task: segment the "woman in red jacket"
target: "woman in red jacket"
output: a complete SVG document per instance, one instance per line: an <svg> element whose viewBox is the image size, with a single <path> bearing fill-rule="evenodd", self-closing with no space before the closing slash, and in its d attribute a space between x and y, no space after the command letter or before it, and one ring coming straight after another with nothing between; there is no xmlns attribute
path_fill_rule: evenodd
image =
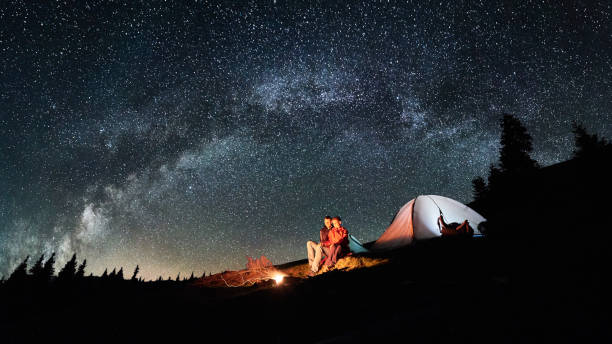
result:
<svg viewBox="0 0 612 344"><path fill-rule="evenodd" d="M338 258L342 255L348 253L349 248L348 241L348 232L345 228L341 226L342 222L339 216L332 219L333 228L329 231L328 238L330 245L330 254L327 258L325 262L326 266L330 267L334 266Z"/></svg>

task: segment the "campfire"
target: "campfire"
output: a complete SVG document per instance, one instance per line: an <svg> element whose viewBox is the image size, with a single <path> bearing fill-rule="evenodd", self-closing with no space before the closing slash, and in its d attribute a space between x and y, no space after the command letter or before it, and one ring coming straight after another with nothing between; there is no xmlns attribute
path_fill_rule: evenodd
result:
<svg viewBox="0 0 612 344"><path fill-rule="evenodd" d="M262 256L258 259L247 256L247 262L246 269L234 272L225 272L220 275L221 278L227 287L238 287L251 286L259 282L270 280L274 280L277 286L282 284L285 274L274 267L272 263L264 256Z"/></svg>
<svg viewBox="0 0 612 344"><path fill-rule="evenodd" d="M277 285L280 285L282 283L284 276L284 275L280 273L276 273L278 274L274 275L273 279L275 280Z"/></svg>

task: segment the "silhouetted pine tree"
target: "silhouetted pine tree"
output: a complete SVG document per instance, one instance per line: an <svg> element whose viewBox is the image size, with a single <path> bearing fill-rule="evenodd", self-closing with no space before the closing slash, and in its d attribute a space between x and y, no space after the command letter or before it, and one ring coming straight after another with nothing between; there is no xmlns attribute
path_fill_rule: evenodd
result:
<svg viewBox="0 0 612 344"><path fill-rule="evenodd" d="M504 114L501 123L502 130L501 139L499 166L491 166L488 181L488 189L487 194L491 195L495 198L506 196L507 191L514 191L515 186L520 185L518 178L524 177L526 173L532 172L539 167L536 161L532 159L529 154L533 149L531 136L527 132L526 128L522 124L514 115Z"/></svg>
<svg viewBox="0 0 612 344"><path fill-rule="evenodd" d="M82 263L79 266L75 276L76 276L76 279L82 279L84 276L86 264L86 259L84 259Z"/></svg>
<svg viewBox="0 0 612 344"><path fill-rule="evenodd" d="M193 270L192 273L189 279L191 281L193 281L195 279Z"/></svg>
<svg viewBox="0 0 612 344"><path fill-rule="evenodd" d="M206 273L204 270L201 277L201 278L205 278L206 277Z"/></svg>
<svg viewBox="0 0 612 344"><path fill-rule="evenodd" d="M502 129L500 155L500 168L503 173L513 173L535 170L538 166L537 162L531 158L529 154L533 149L531 136L528 134L526 129L519 120L514 115L504 114L502 121Z"/></svg>
<svg viewBox="0 0 612 344"><path fill-rule="evenodd" d="M119 280L124 280L123 271L122 266L118 272L117 271L116 279Z"/></svg>
<svg viewBox="0 0 612 344"><path fill-rule="evenodd" d="M136 277L139 271L139 266L137 265L131 278L131 280L136 280Z"/></svg>
<svg viewBox="0 0 612 344"><path fill-rule="evenodd" d="M572 131L574 133L575 143L574 157L579 157L592 156L598 154L600 154L605 151L606 147L610 147L611 143L606 141L605 139L601 139L595 134L588 134L583 126L574 121L572 125L573 128Z"/></svg>
<svg viewBox="0 0 612 344"><path fill-rule="evenodd" d="M46 281L50 281L53 276L54 276L55 272L54 266L55 262L55 252L53 252L51 256L45 263L43 269L42 278L46 283Z"/></svg>
<svg viewBox="0 0 612 344"><path fill-rule="evenodd" d="M511 202L523 192L522 187L532 172L539 168L537 162L531 158L529 154L533 149L531 136L527 132L526 128L522 124L514 115L504 114L501 123L502 132L501 137L500 157L498 165L491 165L489 169L488 183L485 183L484 178L478 177L472 180L472 184L475 201L480 201L478 210L486 216L489 210L490 206L489 202L495 203L499 205L507 202ZM487 202L481 201L487 198Z"/></svg>
<svg viewBox="0 0 612 344"><path fill-rule="evenodd" d="M503 183L503 175L500 169L496 167L492 164L489 169L488 184L488 190L490 193L494 193L498 191L498 189Z"/></svg>
<svg viewBox="0 0 612 344"><path fill-rule="evenodd" d="M160 275L157 281L161 282L162 280L162 276Z"/></svg>
<svg viewBox="0 0 612 344"><path fill-rule="evenodd" d="M102 275L101 274L101 278L105 278L104 279L108 278L108 274L107 269L106 267Z"/></svg>
<svg viewBox="0 0 612 344"><path fill-rule="evenodd" d="M180 271L177 275L175 282L176 280L177 282L180 281Z"/></svg>
<svg viewBox="0 0 612 344"><path fill-rule="evenodd" d="M42 254L39 259L31 268L29 272L35 279L40 279L42 275L43 271L43 266L44 254Z"/></svg>
<svg viewBox="0 0 612 344"><path fill-rule="evenodd" d="M58 274L58 281L71 281L74 279L76 272L77 265L76 260L76 253L72 256L71 260L69 260Z"/></svg>
<svg viewBox="0 0 612 344"><path fill-rule="evenodd" d="M473 194L474 200L485 200L488 192L488 188L483 178L479 176L480 177L477 177L472 180Z"/></svg>
<svg viewBox="0 0 612 344"><path fill-rule="evenodd" d="M27 278L28 277L27 272L27 262L29 259L29 254L24 260L23 262L19 264L16 268L11 274L8 279L7 282L13 284L23 284Z"/></svg>
<svg viewBox="0 0 612 344"><path fill-rule="evenodd" d="M114 268L110 274L109 273L108 277L110 280L114 280L116 276L116 268Z"/></svg>
<svg viewBox="0 0 612 344"><path fill-rule="evenodd" d="M167 282L168 281L172 281L171 276L168 276Z"/></svg>

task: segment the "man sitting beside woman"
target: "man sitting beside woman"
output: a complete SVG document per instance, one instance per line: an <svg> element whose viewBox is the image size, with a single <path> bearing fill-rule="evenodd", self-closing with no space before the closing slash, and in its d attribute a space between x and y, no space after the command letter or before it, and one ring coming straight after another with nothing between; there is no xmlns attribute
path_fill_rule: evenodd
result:
<svg viewBox="0 0 612 344"><path fill-rule="evenodd" d="M320 231L320 241L318 244L312 241L308 241L307 244L308 257L310 269L309 275L312 276L318 272L320 266L323 253L327 256L322 264L330 268L334 266L339 258L349 253L348 231L343 227L340 217L334 217L333 219L326 215L324 222L325 226Z"/></svg>

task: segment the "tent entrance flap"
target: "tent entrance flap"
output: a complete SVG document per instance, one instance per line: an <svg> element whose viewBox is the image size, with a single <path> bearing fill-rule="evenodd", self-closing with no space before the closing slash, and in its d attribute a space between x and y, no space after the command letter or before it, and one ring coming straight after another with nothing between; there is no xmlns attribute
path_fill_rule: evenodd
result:
<svg viewBox="0 0 612 344"><path fill-rule="evenodd" d="M356 253L362 253L370 251L364 247L361 242L358 241L355 237L350 234L349 235L349 245L351 252Z"/></svg>

